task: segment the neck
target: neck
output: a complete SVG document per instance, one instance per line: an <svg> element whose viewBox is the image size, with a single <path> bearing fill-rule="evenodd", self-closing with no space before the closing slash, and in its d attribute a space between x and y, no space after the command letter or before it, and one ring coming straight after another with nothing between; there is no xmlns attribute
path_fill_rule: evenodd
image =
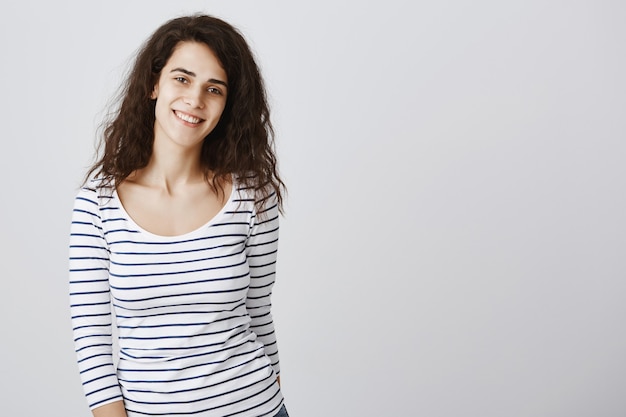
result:
<svg viewBox="0 0 626 417"><path fill-rule="evenodd" d="M140 178L139 181L151 186L161 188L168 192L173 191L179 187L205 181L204 173L200 161L200 148L192 149L174 146L158 146L155 140L154 148L151 156L148 165L137 173Z"/></svg>

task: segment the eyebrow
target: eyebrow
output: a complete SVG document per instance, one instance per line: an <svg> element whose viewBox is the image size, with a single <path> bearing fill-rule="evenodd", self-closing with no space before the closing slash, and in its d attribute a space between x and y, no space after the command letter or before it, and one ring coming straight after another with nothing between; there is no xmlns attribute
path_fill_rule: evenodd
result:
<svg viewBox="0 0 626 417"><path fill-rule="evenodd" d="M175 68L170 71L170 73L177 72L181 72L192 77L196 77L195 73L186 69L182 68L178 67L180 68ZM207 80L207 82L212 83L223 85L223 86L228 87L228 84L224 81L217 79L211 78Z"/></svg>

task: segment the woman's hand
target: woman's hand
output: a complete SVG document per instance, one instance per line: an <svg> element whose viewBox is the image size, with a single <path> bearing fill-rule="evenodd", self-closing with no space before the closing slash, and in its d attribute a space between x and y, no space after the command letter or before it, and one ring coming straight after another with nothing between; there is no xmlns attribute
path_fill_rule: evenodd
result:
<svg viewBox="0 0 626 417"><path fill-rule="evenodd" d="M127 416L123 401L119 401L113 402L96 408L92 410L93 416L96 417L127 417Z"/></svg>

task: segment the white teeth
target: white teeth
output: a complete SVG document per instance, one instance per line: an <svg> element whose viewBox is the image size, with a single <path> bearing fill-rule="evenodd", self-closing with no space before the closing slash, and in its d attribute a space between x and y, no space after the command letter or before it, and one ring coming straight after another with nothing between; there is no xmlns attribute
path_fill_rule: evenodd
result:
<svg viewBox="0 0 626 417"><path fill-rule="evenodd" d="M182 120L186 121L187 122L196 124L200 122L202 120L201 119L188 115L182 113L176 112L175 111L176 116Z"/></svg>

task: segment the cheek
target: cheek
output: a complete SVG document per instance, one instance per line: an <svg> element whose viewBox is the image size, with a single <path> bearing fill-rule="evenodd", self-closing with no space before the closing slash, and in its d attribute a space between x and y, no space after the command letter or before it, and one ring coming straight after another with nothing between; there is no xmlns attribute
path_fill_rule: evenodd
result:
<svg viewBox="0 0 626 417"><path fill-rule="evenodd" d="M223 116L224 118L224 114L226 106L226 101L219 103L219 106L217 106L217 110L220 116L220 120Z"/></svg>

